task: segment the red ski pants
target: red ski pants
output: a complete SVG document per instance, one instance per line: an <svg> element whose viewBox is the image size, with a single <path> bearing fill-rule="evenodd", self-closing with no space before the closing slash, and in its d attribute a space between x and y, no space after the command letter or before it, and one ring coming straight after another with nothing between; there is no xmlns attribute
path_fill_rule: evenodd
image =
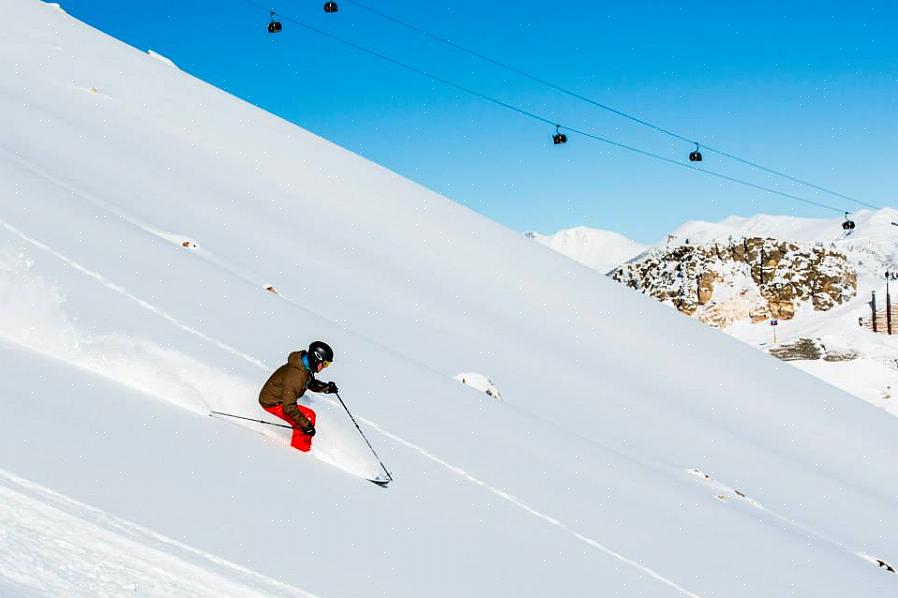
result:
<svg viewBox="0 0 898 598"><path fill-rule="evenodd" d="M292 447L303 452L308 452L311 448L312 436L306 434L299 429L294 427L291 442ZM285 421L292 426L296 425L288 415L284 414L282 405L278 405L273 407L262 407L266 411ZM314 426L316 419L316 413L311 409L301 405L297 405L298 410L308 418Z"/></svg>

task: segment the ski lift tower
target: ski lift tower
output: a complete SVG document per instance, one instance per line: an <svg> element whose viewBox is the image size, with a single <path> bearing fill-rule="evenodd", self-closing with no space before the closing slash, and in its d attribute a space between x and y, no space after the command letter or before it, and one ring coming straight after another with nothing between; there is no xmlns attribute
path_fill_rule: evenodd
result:
<svg viewBox="0 0 898 598"><path fill-rule="evenodd" d="M891 306L889 282L891 281L898 280L898 272L892 271L885 271L886 289L886 314L887 334L892 335L892 321Z"/></svg>

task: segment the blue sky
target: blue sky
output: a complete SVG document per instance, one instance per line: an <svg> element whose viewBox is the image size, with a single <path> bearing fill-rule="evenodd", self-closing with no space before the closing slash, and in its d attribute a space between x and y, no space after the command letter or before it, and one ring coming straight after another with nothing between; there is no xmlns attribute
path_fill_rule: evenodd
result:
<svg viewBox="0 0 898 598"><path fill-rule="evenodd" d="M364 0L368 4L442 36L679 133L877 205L897 205L898 174L898 2L671 2L598 3L585 0L554 2ZM163 53L188 72L413 179L515 229L551 232L564 227L583 225L616 230L642 242L654 242L683 221L762 212L830 217L836 213L703 176L573 135L566 146L552 146L550 128L285 23L278 36L266 34L267 15L240 0L111 2L96 0L62 0L63 7L74 16L134 46ZM691 147L457 52L343 2L337 15L324 14L319 0L261 0L275 10L507 102L607 137L684 161ZM702 166L844 209L859 209L856 205L707 154Z"/></svg>

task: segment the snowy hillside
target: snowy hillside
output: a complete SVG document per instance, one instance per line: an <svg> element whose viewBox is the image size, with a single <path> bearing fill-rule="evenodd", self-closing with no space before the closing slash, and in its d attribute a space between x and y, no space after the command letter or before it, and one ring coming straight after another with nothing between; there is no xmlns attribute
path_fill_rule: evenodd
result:
<svg viewBox="0 0 898 598"><path fill-rule="evenodd" d="M647 248L616 232L586 227L575 227L561 230L551 235L543 235L533 232L526 233L527 237L533 239L557 252L604 274L628 260L643 252Z"/></svg>
<svg viewBox="0 0 898 598"><path fill-rule="evenodd" d="M898 596L898 577L884 566L898 560L898 480L894 475L898 422L848 395L596 274L426 189L191 77L163 60L116 41L37 0L0 0L0 329L0 595L21 596L601 596L653 597ZM308 455L291 450L281 429L209 416L211 409L274 421L257 406L258 388L289 353L316 337L328 340L338 353L323 379L333 379L396 479L386 490L363 481L378 469L341 407L324 395L306 394L305 403L318 412L318 433ZM473 373L501 389L501 401L456 379Z"/></svg>

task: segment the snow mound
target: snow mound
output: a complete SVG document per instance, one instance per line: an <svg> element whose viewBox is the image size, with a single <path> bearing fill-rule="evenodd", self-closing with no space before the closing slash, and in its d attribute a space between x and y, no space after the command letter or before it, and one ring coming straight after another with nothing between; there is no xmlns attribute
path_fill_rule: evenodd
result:
<svg viewBox="0 0 898 598"><path fill-rule="evenodd" d="M474 372L463 372L452 377L466 385L486 394L491 397L498 400L502 400L501 394L493 382L490 378L482 374Z"/></svg>
<svg viewBox="0 0 898 598"><path fill-rule="evenodd" d="M150 49L151 50L147 50L147 54L151 57L160 62L174 68L178 68L176 64L170 59L165 56L154 51Z"/></svg>

